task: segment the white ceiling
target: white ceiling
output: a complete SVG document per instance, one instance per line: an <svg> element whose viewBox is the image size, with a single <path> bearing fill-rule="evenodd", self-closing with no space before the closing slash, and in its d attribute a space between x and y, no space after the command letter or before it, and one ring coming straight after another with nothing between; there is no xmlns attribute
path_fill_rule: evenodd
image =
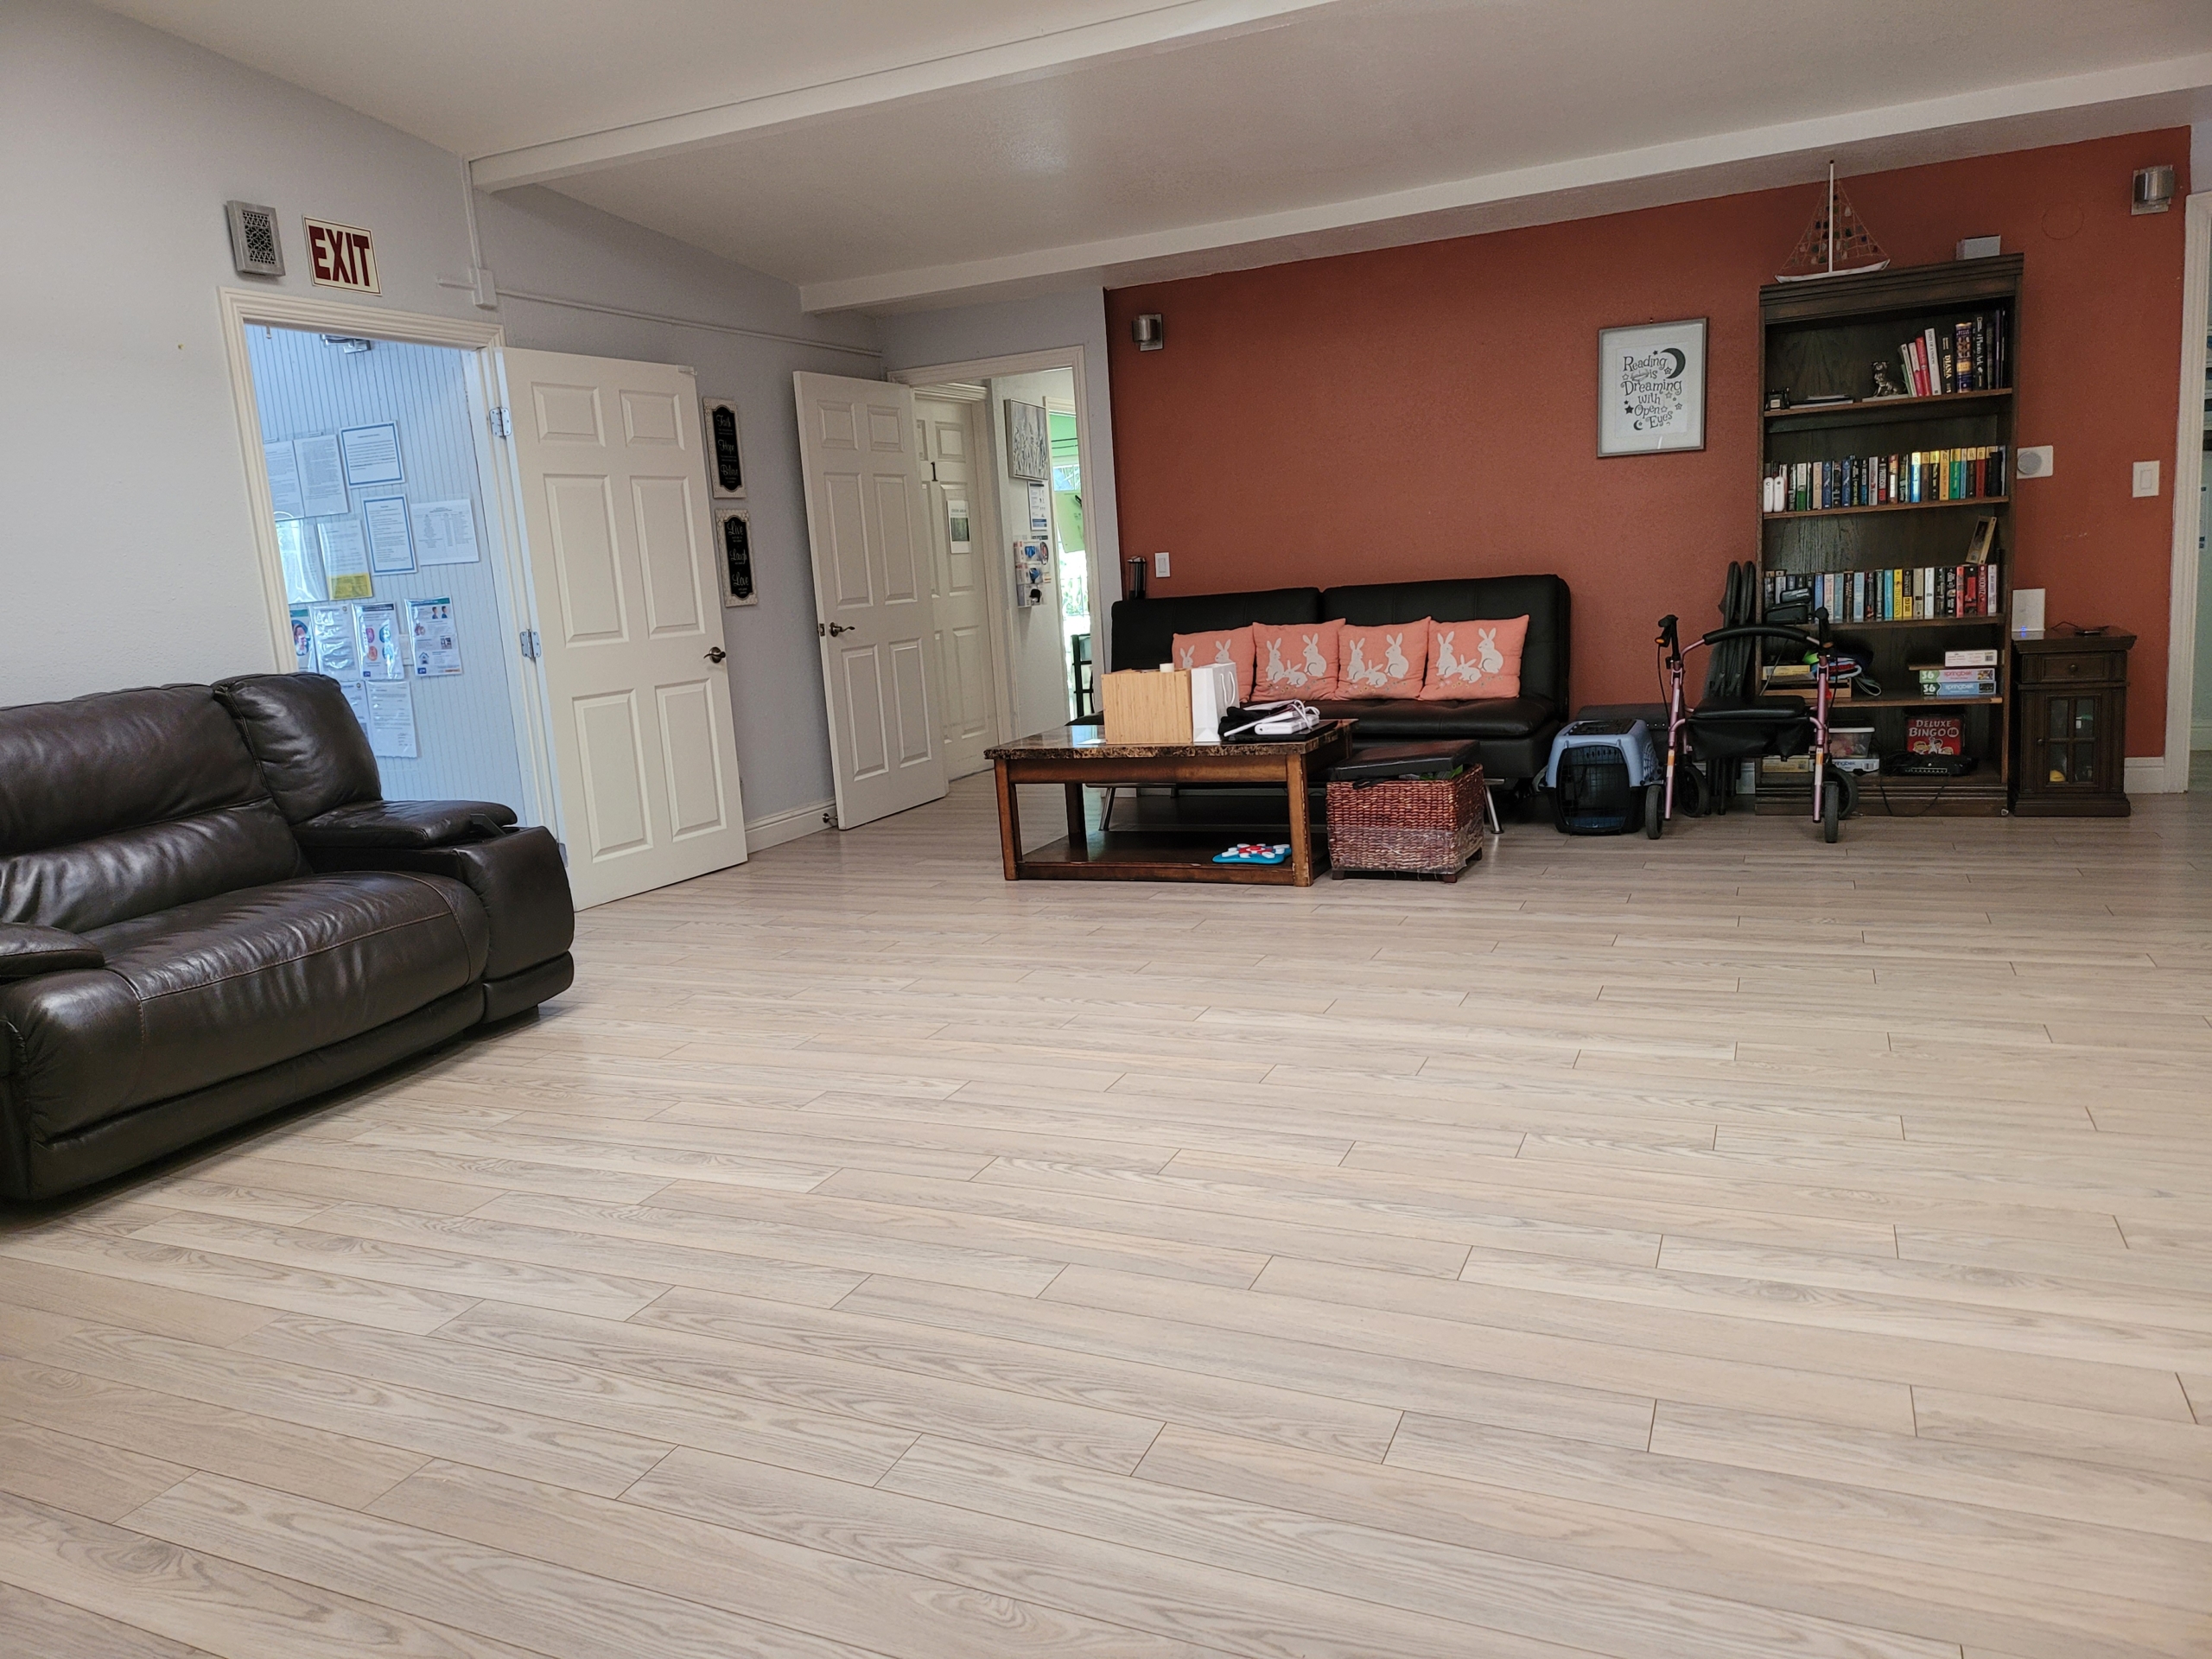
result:
<svg viewBox="0 0 2212 1659"><path fill-rule="evenodd" d="M2198 0L381 0L373 9L289 0L105 0L111 8L294 81L470 157L485 188L536 182L798 285L809 307L884 309L1051 286L1211 269L1811 177L1827 155L1861 168L2212 117L2212 3Z"/></svg>

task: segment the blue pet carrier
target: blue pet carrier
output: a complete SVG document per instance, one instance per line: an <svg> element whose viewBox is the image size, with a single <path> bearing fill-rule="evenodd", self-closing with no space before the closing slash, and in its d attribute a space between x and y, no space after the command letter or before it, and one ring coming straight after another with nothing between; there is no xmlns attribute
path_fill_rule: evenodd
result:
<svg viewBox="0 0 2212 1659"><path fill-rule="evenodd" d="M1580 720L1564 728L1554 740L1543 780L1553 798L1556 827L1564 834L1596 836L1629 834L1642 826L1647 813L1654 809L1663 776L1659 753L1646 722L1639 719Z"/></svg>

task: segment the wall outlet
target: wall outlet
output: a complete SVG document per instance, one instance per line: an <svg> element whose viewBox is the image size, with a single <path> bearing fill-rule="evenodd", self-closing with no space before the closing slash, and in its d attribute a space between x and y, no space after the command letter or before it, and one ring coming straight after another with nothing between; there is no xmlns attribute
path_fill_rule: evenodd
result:
<svg viewBox="0 0 2212 1659"><path fill-rule="evenodd" d="M2133 495L2137 498L2156 497L2160 492L2160 463L2155 460L2133 462Z"/></svg>
<svg viewBox="0 0 2212 1659"><path fill-rule="evenodd" d="M1154 556L1154 574L1156 578L1165 580L1170 577L1170 553L1165 550L1156 551Z"/></svg>
<svg viewBox="0 0 2212 1659"><path fill-rule="evenodd" d="M2052 445L2023 448L2018 451L2016 476L2022 480L2047 478L2052 475L2055 465L2055 453Z"/></svg>

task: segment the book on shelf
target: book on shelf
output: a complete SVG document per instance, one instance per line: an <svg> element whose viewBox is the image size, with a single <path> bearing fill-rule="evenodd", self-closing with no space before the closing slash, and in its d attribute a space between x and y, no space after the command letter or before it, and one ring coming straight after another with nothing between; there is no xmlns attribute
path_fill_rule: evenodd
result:
<svg viewBox="0 0 2212 1659"><path fill-rule="evenodd" d="M2006 488L2007 452L2004 446L1974 446L1766 465L1763 475L1762 511L1770 514L1898 505L1927 505L2003 496Z"/></svg>
<svg viewBox="0 0 2212 1659"><path fill-rule="evenodd" d="M1971 563L1957 566L1846 570L1808 574L1769 571L1765 577L1764 599L1768 613L1796 602L1827 611L1832 625L1875 621L1973 619L2001 615L2001 585L1997 565Z"/></svg>
<svg viewBox="0 0 2212 1659"><path fill-rule="evenodd" d="M2004 346L2005 313L2001 310L1959 320L1946 327L1929 325L1916 339L1900 343L1897 353L1906 382L1915 396L1931 397L2003 389L2010 384Z"/></svg>
<svg viewBox="0 0 2212 1659"><path fill-rule="evenodd" d="M1922 696L1935 698L1996 696L1998 691L1998 669L1993 665L1984 667L1952 667L1911 664Z"/></svg>

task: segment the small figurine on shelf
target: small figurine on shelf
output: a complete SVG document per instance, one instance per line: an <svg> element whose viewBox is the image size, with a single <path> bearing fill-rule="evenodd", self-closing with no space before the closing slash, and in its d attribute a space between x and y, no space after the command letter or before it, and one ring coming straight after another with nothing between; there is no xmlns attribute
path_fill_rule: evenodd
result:
<svg viewBox="0 0 2212 1659"><path fill-rule="evenodd" d="M1891 379L1890 364L1885 360L1876 360L1872 366L1874 388L1872 397L1876 399L1901 397L1909 395Z"/></svg>

